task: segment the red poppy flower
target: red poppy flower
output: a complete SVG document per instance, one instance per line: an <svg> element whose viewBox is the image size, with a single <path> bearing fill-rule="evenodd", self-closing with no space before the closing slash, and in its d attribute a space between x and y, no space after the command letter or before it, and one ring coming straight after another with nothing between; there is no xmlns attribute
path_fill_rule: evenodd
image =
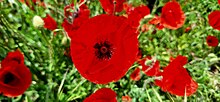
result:
<svg viewBox="0 0 220 102"><path fill-rule="evenodd" d="M150 22L147 23L151 24L156 25L160 23L161 22L161 18L156 15L155 17L148 21Z"/></svg>
<svg viewBox="0 0 220 102"><path fill-rule="evenodd" d="M117 102L116 98L117 94L112 90L109 88L104 88L97 90L97 91L85 99L83 102Z"/></svg>
<svg viewBox="0 0 220 102"><path fill-rule="evenodd" d="M183 26L181 25L183 25L185 21L185 17L184 13L181 8L180 4L177 2L174 1L166 3L164 7L162 8L161 19L161 24L165 27L171 29L177 29L181 27Z"/></svg>
<svg viewBox="0 0 220 102"><path fill-rule="evenodd" d="M189 32L191 29L190 25L189 27L185 28L185 33Z"/></svg>
<svg viewBox="0 0 220 102"><path fill-rule="evenodd" d="M105 84L109 82L116 81L123 77L129 68L135 61L137 56L138 50L138 44L137 35L134 30L129 25L126 18L108 15L103 14L90 19L79 28L74 36L71 41L71 54L72 60L81 75L90 81L99 84Z"/></svg>
<svg viewBox="0 0 220 102"><path fill-rule="evenodd" d="M172 94L180 96L184 96L186 92L186 96L189 96L196 92L197 88L198 88L198 84L194 81L188 73L186 69L182 66L186 64L187 60L187 58L183 56L179 56L171 62L164 70L161 75L162 75L162 80L157 80L155 81L156 85L160 86L163 91L167 91Z"/></svg>
<svg viewBox="0 0 220 102"><path fill-rule="evenodd" d="M135 28L139 26L139 23L142 18L145 18L143 17L151 13L150 12L150 11L148 7L146 6L141 5L141 6L134 8L134 10L132 10L128 16L128 21L130 22L131 26Z"/></svg>
<svg viewBox="0 0 220 102"><path fill-rule="evenodd" d="M218 0L218 4L220 5L220 0Z"/></svg>
<svg viewBox="0 0 220 102"><path fill-rule="evenodd" d="M135 81L139 81L141 78L140 68L136 68L132 73L130 76L131 79Z"/></svg>
<svg viewBox="0 0 220 102"><path fill-rule="evenodd" d="M78 29L85 21L89 19L90 14L90 10L88 8L85 4L81 5L78 11L75 11L73 10L75 10L74 8L74 4L70 4L72 5L67 5L64 9L64 14L66 18L64 20L62 24L62 26L67 33L70 38L72 38L72 37ZM74 11L73 13L70 11Z"/></svg>
<svg viewBox="0 0 220 102"><path fill-rule="evenodd" d="M125 0L99 0L101 4L101 5L105 12L109 14L113 14L115 12L121 12L123 9L123 2L124 4Z"/></svg>
<svg viewBox="0 0 220 102"><path fill-rule="evenodd" d="M11 65L8 63L13 62L15 62L19 64L24 64L24 57L22 53L18 50L17 50L13 52L8 52L7 57L2 60L1 63L1 67L6 67L7 65Z"/></svg>
<svg viewBox="0 0 220 102"><path fill-rule="evenodd" d="M149 26L147 24L143 24L141 27L141 31L144 32L150 31L149 30Z"/></svg>
<svg viewBox="0 0 220 102"><path fill-rule="evenodd" d="M206 41L209 47L210 46L214 47L218 46L218 42L219 44L218 40L219 39L214 36L209 36L211 35L207 36Z"/></svg>
<svg viewBox="0 0 220 102"><path fill-rule="evenodd" d="M48 14L47 15L44 19L43 17L44 23L44 28L48 29L52 31L56 29L57 28L57 24L55 20Z"/></svg>
<svg viewBox="0 0 220 102"><path fill-rule="evenodd" d="M159 30L161 30L165 27L160 23L156 25L156 28Z"/></svg>
<svg viewBox="0 0 220 102"><path fill-rule="evenodd" d="M218 10L211 12L208 16L208 18L210 26L211 26L215 29L220 30L220 11Z"/></svg>
<svg viewBox="0 0 220 102"><path fill-rule="evenodd" d="M122 96L122 102L132 102L132 98L129 96Z"/></svg>
<svg viewBox="0 0 220 102"><path fill-rule="evenodd" d="M25 66L23 62L24 62L22 58L24 57L22 56L21 58L20 54L22 53L18 54L18 51L14 52L9 52L5 59L0 63L3 65L0 69L0 93L4 93L2 94L9 97L15 97L20 95L24 93L30 85L32 80L31 75L31 73L29 69Z"/></svg>
<svg viewBox="0 0 220 102"><path fill-rule="evenodd" d="M160 72L160 66L159 61L155 60L154 60L150 57L149 56L140 61L140 63L142 67L143 72L147 75L150 76L157 76ZM146 64L146 60L147 61L151 62L148 64Z"/></svg>

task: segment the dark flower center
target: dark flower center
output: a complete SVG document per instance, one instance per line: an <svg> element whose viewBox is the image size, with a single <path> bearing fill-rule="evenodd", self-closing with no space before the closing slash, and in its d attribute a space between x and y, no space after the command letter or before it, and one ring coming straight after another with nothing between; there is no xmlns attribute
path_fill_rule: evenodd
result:
<svg viewBox="0 0 220 102"><path fill-rule="evenodd" d="M107 47L103 46L102 46L100 50L102 54L103 52L103 54L107 53L108 49Z"/></svg>
<svg viewBox="0 0 220 102"><path fill-rule="evenodd" d="M4 82L5 84L9 84L11 82L15 79L15 77L12 73L8 72L9 73L5 74L4 78Z"/></svg>
<svg viewBox="0 0 220 102"><path fill-rule="evenodd" d="M212 40L210 39L207 40L209 41L207 42L212 43Z"/></svg>
<svg viewBox="0 0 220 102"><path fill-rule="evenodd" d="M94 45L95 53L96 57L101 60L107 59L107 60L111 58L112 54L112 45L107 41L102 42L104 41L97 43Z"/></svg>
<svg viewBox="0 0 220 102"><path fill-rule="evenodd" d="M18 62L19 65L21 63L21 59L17 58L13 58L11 59L17 62Z"/></svg>

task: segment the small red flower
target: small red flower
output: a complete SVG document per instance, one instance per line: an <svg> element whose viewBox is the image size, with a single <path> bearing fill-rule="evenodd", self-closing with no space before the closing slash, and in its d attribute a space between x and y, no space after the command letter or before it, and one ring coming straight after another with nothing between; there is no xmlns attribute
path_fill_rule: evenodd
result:
<svg viewBox="0 0 220 102"><path fill-rule="evenodd" d="M4 93L2 94L8 97L16 97L24 93L30 85L32 80L31 75L31 73L29 69L25 66L23 62L24 62L23 56L20 55L22 55L18 50L14 52L9 52L5 59L1 62L2 65L0 69L0 93Z"/></svg>
<svg viewBox="0 0 220 102"><path fill-rule="evenodd" d="M175 1L170 2L166 3L164 7L162 8L161 19L161 23L165 28L174 29L174 30L179 28L183 26L181 25L183 25L185 21L185 17L184 12L183 12L179 3Z"/></svg>
<svg viewBox="0 0 220 102"><path fill-rule="evenodd" d="M123 2L124 4L125 0L99 0L103 9L104 9L106 13L111 14L113 14L115 12L121 12L123 9Z"/></svg>
<svg viewBox="0 0 220 102"><path fill-rule="evenodd" d="M156 28L159 30L161 30L165 27L160 23L156 25Z"/></svg>
<svg viewBox="0 0 220 102"><path fill-rule="evenodd" d="M218 4L220 5L220 0L218 0Z"/></svg>
<svg viewBox="0 0 220 102"><path fill-rule="evenodd" d="M6 67L7 65L11 65L8 63L15 62L19 64L24 64L24 57L22 53L18 50L17 50L13 52L8 52L7 57L2 60L1 63L1 67Z"/></svg>
<svg viewBox="0 0 220 102"><path fill-rule="evenodd" d="M116 98L117 96L117 95L114 91L109 88L104 88L97 90L97 91L85 99L83 102L117 102Z"/></svg>
<svg viewBox="0 0 220 102"><path fill-rule="evenodd" d="M145 58L140 61L140 63L142 67L143 72L148 76L157 76L160 72L160 66L159 61L155 60L154 60L150 57L149 56ZM151 61L148 65L146 62L146 61Z"/></svg>
<svg viewBox="0 0 220 102"><path fill-rule="evenodd" d="M135 33L135 30L130 27L127 22L127 19L123 17L119 17L110 15L106 15L102 14L103 15L96 16L90 19L78 29L75 35L71 40L71 54L72 60L74 64L78 70L81 75L90 81L97 84L105 84L114 81L116 81L123 77L128 70L135 61L137 56L138 50L138 46L137 33Z"/></svg>
<svg viewBox="0 0 220 102"><path fill-rule="evenodd" d="M220 30L220 11L218 10L211 12L208 16L208 18L210 26L211 26L215 29Z"/></svg>
<svg viewBox="0 0 220 102"><path fill-rule="evenodd" d="M149 26L147 24L143 24L145 25L142 25L141 30L143 32L145 32L149 31Z"/></svg>
<svg viewBox="0 0 220 102"><path fill-rule="evenodd" d="M159 30L161 30L165 27L161 24L161 17L156 16L147 23L152 24L157 26L155 27Z"/></svg>
<svg viewBox="0 0 220 102"><path fill-rule="evenodd" d="M130 76L131 79L135 81L139 81L141 78L140 68L136 68L132 73Z"/></svg>
<svg viewBox="0 0 220 102"><path fill-rule="evenodd" d="M44 19L43 17L44 23L44 28L48 29L52 31L56 29L57 28L57 24L55 20L48 14L47 15Z"/></svg>
<svg viewBox="0 0 220 102"><path fill-rule="evenodd" d="M122 96L122 102L132 102L132 98L129 96Z"/></svg>
<svg viewBox="0 0 220 102"><path fill-rule="evenodd" d="M189 28L188 26L185 30L185 33L189 32L191 29L190 25Z"/></svg>
<svg viewBox="0 0 220 102"><path fill-rule="evenodd" d="M62 26L67 33L70 38L72 38L72 37L76 32L81 25L88 20L90 15L90 11L86 5L84 4L79 7L79 10L75 10L74 8L74 4L70 4L72 5L68 5L64 8L64 12L65 18L62 24Z"/></svg>
<svg viewBox="0 0 220 102"><path fill-rule="evenodd" d="M147 23L151 24L156 25L160 23L161 22L161 18L156 15L155 17L148 21L150 22Z"/></svg>
<svg viewBox="0 0 220 102"><path fill-rule="evenodd" d="M209 47L210 46L214 47L218 46L218 42L219 44L218 39L218 38L214 36L209 36L211 35L207 36L206 41Z"/></svg>
<svg viewBox="0 0 220 102"><path fill-rule="evenodd" d="M150 11L148 7L146 6L141 5L141 6L134 8L134 10L132 10L128 16L128 21L129 21L131 26L135 28L137 28L139 25L140 20L146 16L146 15L150 14Z"/></svg>
<svg viewBox="0 0 220 102"><path fill-rule="evenodd" d="M171 62L170 63L164 70L161 74L162 76L162 80L156 80L155 83L156 85L160 86L162 90L166 92L167 91L172 94L180 96L184 96L186 92L186 96L189 96L196 92L197 88L198 88L198 84L194 81L188 73L186 69L182 66L185 65L187 62L187 58L183 56L179 56Z"/></svg>

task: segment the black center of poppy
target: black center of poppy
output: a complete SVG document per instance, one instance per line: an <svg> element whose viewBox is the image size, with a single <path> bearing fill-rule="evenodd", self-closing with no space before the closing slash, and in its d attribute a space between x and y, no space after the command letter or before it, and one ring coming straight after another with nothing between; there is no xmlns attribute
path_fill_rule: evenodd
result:
<svg viewBox="0 0 220 102"><path fill-rule="evenodd" d="M21 63L21 59L17 58L13 58L11 59L19 63L20 64Z"/></svg>
<svg viewBox="0 0 220 102"><path fill-rule="evenodd" d="M113 3L114 5L117 4L116 0L114 0Z"/></svg>
<svg viewBox="0 0 220 102"><path fill-rule="evenodd" d="M15 76L11 73L9 72L5 74L4 79L4 83L7 84L11 82L15 79Z"/></svg>
<svg viewBox="0 0 220 102"><path fill-rule="evenodd" d="M102 54L103 53L104 54L108 52L108 48L104 46L102 46L100 50Z"/></svg>
<svg viewBox="0 0 220 102"><path fill-rule="evenodd" d="M210 39L207 40L209 41L207 42L212 43L212 40Z"/></svg>
<svg viewBox="0 0 220 102"><path fill-rule="evenodd" d="M95 44L94 46L95 52L95 54L97 58L102 60L106 59L110 59L112 55L112 45L107 41L103 41L105 42L100 42Z"/></svg>

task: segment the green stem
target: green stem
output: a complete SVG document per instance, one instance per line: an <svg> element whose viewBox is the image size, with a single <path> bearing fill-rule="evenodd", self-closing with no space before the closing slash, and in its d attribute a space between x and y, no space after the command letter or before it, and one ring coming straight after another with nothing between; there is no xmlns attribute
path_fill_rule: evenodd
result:
<svg viewBox="0 0 220 102"><path fill-rule="evenodd" d="M175 102L172 97L169 93L166 93L168 97L171 101L171 102Z"/></svg>
<svg viewBox="0 0 220 102"><path fill-rule="evenodd" d="M49 71L52 71L52 67L54 67L54 63L53 56L54 58L53 53L54 53L52 45L51 46L52 39L50 40L48 40L47 36L46 36L44 31L41 29L41 34L44 41L47 45L49 49L48 49L50 64L51 64L49 68Z"/></svg>
<svg viewBox="0 0 220 102"><path fill-rule="evenodd" d="M146 87L146 91L148 99L149 102L153 102L151 100L151 98L147 89Z"/></svg>

